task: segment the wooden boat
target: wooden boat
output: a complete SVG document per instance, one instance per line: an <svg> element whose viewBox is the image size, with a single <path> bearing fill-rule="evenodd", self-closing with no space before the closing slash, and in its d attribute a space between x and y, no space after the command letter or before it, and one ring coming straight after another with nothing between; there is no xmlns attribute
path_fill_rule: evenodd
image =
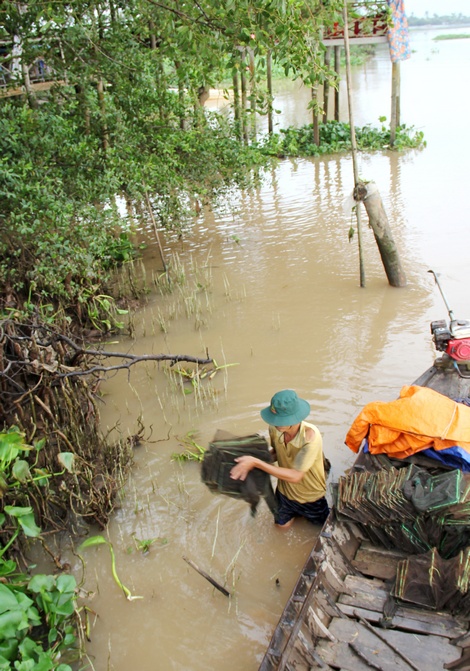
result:
<svg viewBox="0 0 470 671"><path fill-rule="evenodd" d="M369 671L373 669L384 671L434 671L445 668L470 669L470 619L442 609L426 608L391 596L398 568L410 555L399 548L381 546L371 542L362 525L343 517L333 508L308 558L285 607L258 671L312 671L334 669L345 671ZM445 354L413 383L434 390L453 399L467 399L470 395L470 363L462 365ZM382 468L381 461L361 450L351 472ZM402 462L413 462L423 468L428 468L431 460L418 455ZM470 578L470 563L462 573ZM432 469L436 469L436 462L432 460Z"/></svg>

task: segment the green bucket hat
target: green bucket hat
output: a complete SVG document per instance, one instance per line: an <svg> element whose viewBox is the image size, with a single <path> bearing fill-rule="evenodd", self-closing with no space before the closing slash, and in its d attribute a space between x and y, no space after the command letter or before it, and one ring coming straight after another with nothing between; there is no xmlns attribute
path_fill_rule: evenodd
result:
<svg viewBox="0 0 470 671"><path fill-rule="evenodd" d="M279 391L273 396L269 407L263 409L260 413L263 420L269 424L275 426L288 426L298 424L310 414L310 405L307 401L300 399L295 391L290 389Z"/></svg>

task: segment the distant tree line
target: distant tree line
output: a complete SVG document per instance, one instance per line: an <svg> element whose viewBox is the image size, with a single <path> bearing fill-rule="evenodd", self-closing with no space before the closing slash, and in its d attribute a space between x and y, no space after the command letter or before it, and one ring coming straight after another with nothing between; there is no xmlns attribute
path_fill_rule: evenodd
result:
<svg viewBox="0 0 470 671"><path fill-rule="evenodd" d="M407 17L408 23L410 27L428 26L470 25L470 16L466 16L460 13L458 14L444 15L442 16L435 14L431 16L427 13L425 17L417 17L413 15Z"/></svg>

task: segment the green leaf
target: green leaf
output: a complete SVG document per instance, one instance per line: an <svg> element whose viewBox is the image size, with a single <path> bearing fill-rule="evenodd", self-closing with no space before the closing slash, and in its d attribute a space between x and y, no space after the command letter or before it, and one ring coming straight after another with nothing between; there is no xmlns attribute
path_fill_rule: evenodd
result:
<svg viewBox="0 0 470 671"><path fill-rule="evenodd" d="M89 538L82 542L80 546L79 545L79 549L82 549L99 545L105 544L109 544L107 540L102 536L101 535L97 535Z"/></svg>
<svg viewBox="0 0 470 671"><path fill-rule="evenodd" d="M17 569L16 564L14 560L9 560L1 559L0 557L0 576L4 576L8 575L12 573Z"/></svg>
<svg viewBox="0 0 470 671"><path fill-rule="evenodd" d="M24 507L10 506L8 505L4 507L5 512L10 515L14 517L19 518L25 515L31 514L32 512L32 508L30 507Z"/></svg>
<svg viewBox="0 0 470 671"><path fill-rule="evenodd" d="M55 581L53 576L44 574L37 574L32 577L28 584L28 589L35 593L39 593L45 591L52 591L55 586Z"/></svg>
<svg viewBox="0 0 470 671"><path fill-rule="evenodd" d="M4 584L0 582L0 614L17 607L18 603L14 593Z"/></svg>
<svg viewBox="0 0 470 671"><path fill-rule="evenodd" d="M21 482L26 482L31 476L28 462L24 460L17 459L14 464L12 470L12 474L14 478Z"/></svg>
<svg viewBox="0 0 470 671"><path fill-rule="evenodd" d="M2 667L2 658L12 661L16 659L18 651L18 641L15 639L8 639L0 642L0 670ZM4 668L8 669L11 667L7 666Z"/></svg>
<svg viewBox="0 0 470 671"><path fill-rule="evenodd" d="M73 473L74 471L74 467L75 455L71 452L60 452L57 457L59 462L68 472Z"/></svg>
<svg viewBox="0 0 470 671"><path fill-rule="evenodd" d="M62 574L58 576L56 583L57 590L62 593L74 593L76 588L76 581L74 577L70 575L66 574Z"/></svg>
<svg viewBox="0 0 470 671"><path fill-rule="evenodd" d="M41 533L41 529L36 525L33 513L27 514L18 518L18 521L22 528L26 536L31 537L38 537Z"/></svg>
<svg viewBox="0 0 470 671"><path fill-rule="evenodd" d="M28 627L28 623L24 621L24 616L22 612L18 610L12 610L10 611L6 611L0 614L0 639L8 639L15 638L18 631Z"/></svg>

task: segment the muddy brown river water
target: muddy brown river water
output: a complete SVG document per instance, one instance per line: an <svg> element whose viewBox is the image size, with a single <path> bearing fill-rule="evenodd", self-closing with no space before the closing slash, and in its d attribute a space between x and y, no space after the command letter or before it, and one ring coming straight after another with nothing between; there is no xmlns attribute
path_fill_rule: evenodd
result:
<svg viewBox="0 0 470 671"><path fill-rule="evenodd" d="M141 353L181 353L204 357L206 349L219 365L231 364L190 394L184 393L180 382L155 364L140 364L109 379L103 388L102 424L126 435L137 432L139 417L146 428L146 440L135 452L135 465L109 529L121 581L140 599L127 601L112 578L109 550L104 545L82 551L86 560L85 587L90 593L89 605L96 613L87 650L95 671L256 671L282 610L319 529L301 520L285 533L275 529L264 501L253 519L246 503L211 494L201 483L198 464L172 461L172 453L181 452L189 435L205 447L219 427L240 434L266 430L258 414L276 390L291 387L312 404L311 419L323 433L325 451L333 466L330 481L336 480L351 464L354 456L343 443L348 427L365 402L392 399L434 361L429 321L448 317L445 305L427 269L438 271L455 315L470 319L469 279L469 140L470 96L467 83L470 58L470 40L433 41L437 31L412 32L413 56L402 65L402 122L423 129L428 145L423 151L373 153L359 157L360 176L377 182L408 279L408 287L399 290L388 286L372 233L364 226L366 288L359 288L357 240L347 241L352 216L342 208L354 185L350 156L281 161L255 193L234 193L230 206L203 212L183 241L163 239L167 260L174 254L184 270L185 284L167 296L151 292L148 305L134 316L136 339L121 338L115 349ZM386 47L380 47L375 59L353 71L355 124L378 123L378 116L389 116L391 67ZM295 83L278 90L275 108L281 110L279 126L308 123L308 93ZM182 559L185 555L232 591L230 600L216 590ZM148 279L161 268L157 246L150 246L144 258ZM82 577L81 564L69 553L76 576ZM143 541L153 541L146 555L142 551Z"/></svg>

